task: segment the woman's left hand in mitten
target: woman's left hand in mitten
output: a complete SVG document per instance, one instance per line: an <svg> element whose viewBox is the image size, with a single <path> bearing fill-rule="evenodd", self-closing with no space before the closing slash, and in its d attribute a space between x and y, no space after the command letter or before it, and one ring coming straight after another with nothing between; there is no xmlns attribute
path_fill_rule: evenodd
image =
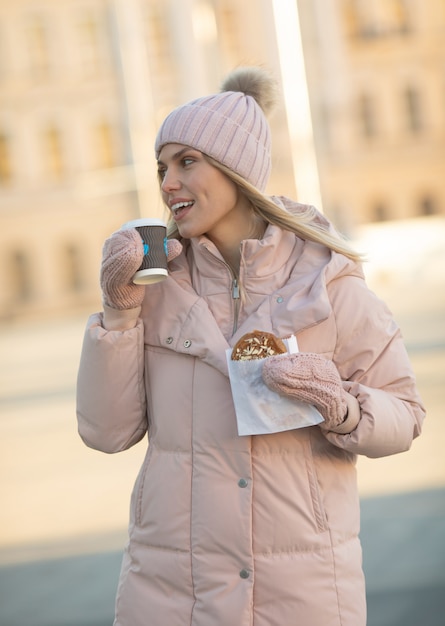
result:
<svg viewBox="0 0 445 626"><path fill-rule="evenodd" d="M276 356L265 359L262 374L263 379L269 388L278 393L306 402L315 406L325 420L319 427L342 434L351 432L357 425L360 418L360 413L357 400L343 389L342 380L334 363L318 354L312 353L296 353L282 356Z"/></svg>

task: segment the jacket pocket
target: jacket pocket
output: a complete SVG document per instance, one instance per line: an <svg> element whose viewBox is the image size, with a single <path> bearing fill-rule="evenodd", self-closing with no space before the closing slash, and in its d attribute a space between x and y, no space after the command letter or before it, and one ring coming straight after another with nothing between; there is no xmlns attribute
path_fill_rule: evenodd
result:
<svg viewBox="0 0 445 626"><path fill-rule="evenodd" d="M308 478L309 488L313 509L316 527L319 532L325 532L328 528L328 523L326 513L324 507L313 456L309 432L304 441L304 450L307 476Z"/></svg>
<svg viewBox="0 0 445 626"><path fill-rule="evenodd" d="M135 523L138 527L141 523L142 519L142 511L144 492L145 482L153 448L149 445L144 461L140 469L138 478L136 482L134 494L134 509Z"/></svg>

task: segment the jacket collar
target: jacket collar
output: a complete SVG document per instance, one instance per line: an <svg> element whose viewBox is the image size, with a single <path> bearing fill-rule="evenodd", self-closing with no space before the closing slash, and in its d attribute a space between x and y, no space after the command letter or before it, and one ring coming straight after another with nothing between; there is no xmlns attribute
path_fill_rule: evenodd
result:
<svg viewBox="0 0 445 626"><path fill-rule="evenodd" d="M247 240L242 243L242 258L240 278L249 300L249 293L256 294L255 306L250 310L234 336L228 342L224 337L205 300L206 293L198 294L194 288L189 260L193 256L193 271L208 279L207 284L214 285L215 281L230 280L229 270L222 272L224 260L212 242L205 236L185 242L183 253L169 264L170 275L168 279L147 289L144 313L147 343L161 346L199 357L227 375L227 366L225 360L225 351L245 333L257 327L283 337L314 325L326 319L332 310L326 285L333 279L346 274L362 275L360 268L346 257L332 252L322 245L300 239L295 234L270 224L262 240ZM301 205L279 199L287 209L293 212L301 210ZM318 221L328 223L321 214Z"/></svg>
<svg viewBox="0 0 445 626"><path fill-rule="evenodd" d="M294 234L269 224L262 239L249 239L241 242L240 282L248 293L252 288L256 293L267 293L279 287L287 276L285 270L291 256L299 257L303 247L303 242L296 238ZM216 246L205 235L198 238L190 240L190 244L194 260L199 270L200 274L209 278L220 276L222 264L228 267Z"/></svg>

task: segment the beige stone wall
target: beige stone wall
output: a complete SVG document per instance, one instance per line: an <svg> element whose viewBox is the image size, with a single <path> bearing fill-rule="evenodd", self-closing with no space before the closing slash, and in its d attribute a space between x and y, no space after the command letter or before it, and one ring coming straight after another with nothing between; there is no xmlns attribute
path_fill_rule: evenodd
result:
<svg viewBox="0 0 445 626"><path fill-rule="evenodd" d="M280 74L270 23L271 2L207 2L195 0L113 0L2 0L0 10L0 321L66 313L81 308L100 308L98 278L102 245L105 238L125 221L141 214L165 216L156 182L153 142L157 126L172 108L189 99L217 90L224 73L239 63L261 63ZM289 144L284 155L280 145L286 145L286 125L282 105L271 122L276 135L273 158L277 165L269 191L294 194Z"/></svg>
<svg viewBox="0 0 445 626"><path fill-rule="evenodd" d="M164 215L156 181L152 147L157 126L172 108L194 97L217 90L223 76L237 64L263 64L281 78L298 76L292 67L285 68L281 45L284 32L276 33L276 10L288 10L290 28L297 27L292 0L74 0L0 0L0 322L100 307L98 277L103 240L126 220L142 214ZM283 96L292 86L297 95L286 110L284 98L270 120L273 134L273 172L267 191L312 203L320 183L323 210L346 232L353 233L354 226L378 219L400 219L430 213L445 213L445 101L444 44L445 7L441 0L369 3L358 0L297 0L312 110L312 125L295 138L289 134L292 123L304 119L305 84L281 84ZM314 133L318 170L311 167L312 127ZM407 88L411 88L411 129L407 113ZM306 171L314 181L305 186Z"/></svg>
<svg viewBox="0 0 445 626"><path fill-rule="evenodd" d="M297 0L304 19L303 35L314 119L324 210L349 231L357 224L382 220L393 220L445 213L445 42L443 35L445 24L445 4L439 0L424 2L420 0L377 0L373 2L358 0Z"/></svg>
<svg viewBox="0 0 445 626"><path fill-rule="evenodd" d="M110 27L110 3L103 0L84 2L28 1L0 2L1 57L0 78L0 134L3 138L3 163L0 167L0 320L7 321L14 319L73 312L83 307L97 307L100 303L98 279L102 241L124 221L138 214L125 122L124 108Z"/></svg>

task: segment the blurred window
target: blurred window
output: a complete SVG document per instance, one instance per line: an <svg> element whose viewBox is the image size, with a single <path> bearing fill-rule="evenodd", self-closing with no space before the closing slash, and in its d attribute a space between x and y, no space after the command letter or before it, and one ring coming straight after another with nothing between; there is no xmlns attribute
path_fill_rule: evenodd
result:
<svg viewBox="0 0 445 626"><path fill-rule="evenodd" d="M437 206L435 200L430 196L425 196L420 199L419 213L423 216L428 216L437 214L438 212Z"/></svg>
<svg viewBox="0 0 445 626"><path fill-rule="evenodd" d="M101 122L94 127L94 140L96 163L99 168L110 168L115 166L118 164L118 160L115 137L114 130L110 124L106 122Z"/></svg>
<svg viewBox="0 0 445 626"><path fill-rule="evenodd" d="M172 60L172 52L175 48L174 33L170 21L169 9L166 3L155 3L151 2L143 4L143 24L153 86L152 95L154 104L157 111L156 115L160 115L159 124L163 118L175 105L178 87L180 80L178 75L179 65Z"/></svg>
<svg viewBox="0 0 445 626"><path fill-rule="evenodd" d="M218 3L217 11L218 10L219 35L221 44L223 48L224 57L231 59L231 65L236 65L237 61L242 55L240 48L240 39L239 35L240 31L240 25L238 16L235 8L227 3Z"/></svg>
<svg viewBox="0 0 445 626"><path fill-rule="evenodd" d="M358 103L359 121L363 137L367 138L369 139L377 135L377 125L375 109L375 103L373 98L367 94L361 94Z"/></svg>
<svg viewBox="0 0 445 626"><path fill-rule="evenodd" d="M10 156L10 145L9 138L4 134L0 132L0 184L4 185L9 183L12 178L12 172Z"/></svg>
<svg viewBox="0 0 445 626"><path fill-rule="evenodd" d="M376 222L380 222L389 220L391 218L389 210L386 204L382 202L377 202L374 206L372 210L371 221Z"/></svg>
<svg viewBox="0 0 445 626"><path fill-rule="evenodd" d="M22 250L15 250L12 254L10 261L11 273L11 282L15 301L20 302L28 301L32 296L33 291L32 287L31 268L31 261L27 253Z"/></svg>
<svg viewBox="0 0 445 626"><path fill-rule="evenodd" d="M5 77L6 72L8 63L7 62L7 52L5 42L5 31L4 26L2 22L0 22L0 81L2 81Z"/></svg>
<svg viewBox="0 0 445 626"><path fill-rule="evenodd" d="M99 71L100 67L99 27L96 19L87 14L78 22L77 29L79 44L79 59L84 73L88 75L94 75Z"/></svg>
<svg viewBox="0 0 445 626"><path fill-rule="evenodd" d="M411 132L416 133L422 130L423 124L421 106L421 98L419 92L411 86L408 86L403 93L404 104L408 128Z"/></svg>
<svg viewBox="0 0 445 626"><path fill-rule="evenodd" d="M60 180L63 176L65 169L63 155L61 133L55 126L50 126L43 131L43 153L44 157L46 174L53 180Z"/></svg>
<svg viewBox="0 0 445 626"><path fill-rule="evenodd" d="M49 68L48 39L47 26L42 16L35 15L29 18L25 26L25 34L26 38L30 70L34 77L37 78L47 75Z"/></svg>
<svg viewBox="0 0 445 626"><path fill-rule="evenodd" d="M377 38L394 34L402 34L407 33L410 29L410 25L409 14L406 0L346 0L344 4L344 13L346 25L349 33L364 38Z"/></svg>
<svg viewBox="0 0 445 626"><path fill-rule="evenodd" d="M82 270L81 255L78 245L70 243L63 249L62 268L64 285L70 292L77 292L81 290L83 286L83 279Z"/></svg>

